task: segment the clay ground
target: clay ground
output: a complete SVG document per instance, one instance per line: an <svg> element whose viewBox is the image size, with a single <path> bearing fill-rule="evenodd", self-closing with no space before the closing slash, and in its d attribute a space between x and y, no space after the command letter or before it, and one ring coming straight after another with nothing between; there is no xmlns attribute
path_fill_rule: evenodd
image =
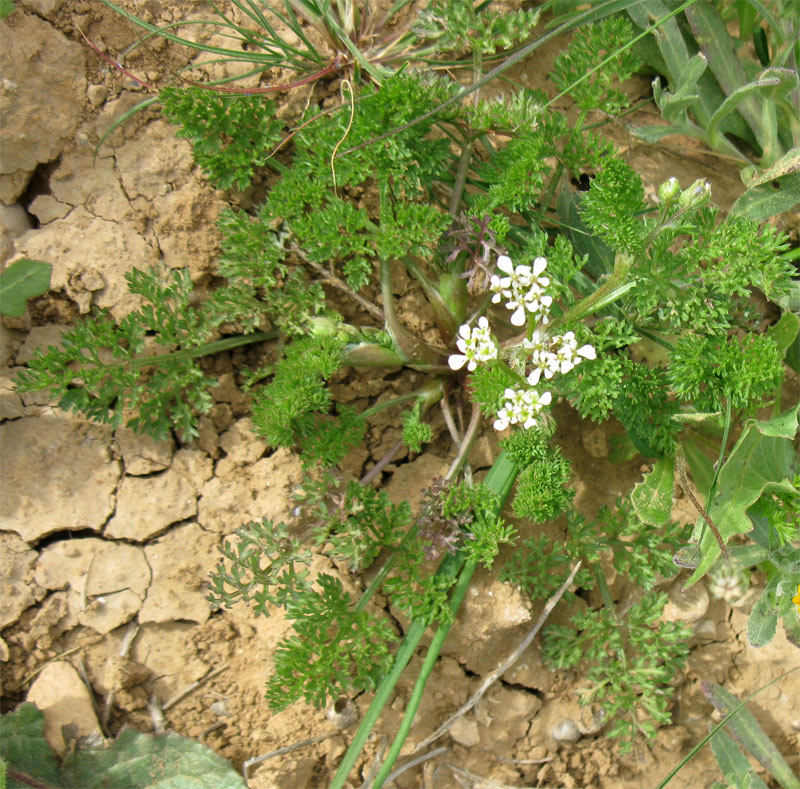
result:
<svg viewBox="0 0 800 789"><path fill-rule="evenodd" d="M329 738L264 762L251 774L251 787L311 787L327 785L353 730L340 731L322 711L300 704L273 715L263 698L271 653L287 627L280 615L259 619L243 608L213 613L206 602L207 584L222 539L249 520L288 518L304 473L291 453L270 450L251 430L247 395L238 387L235 370L269 357L270 346L219 356L209 369L220 378L214 406L193 443L162 442L88 423L56 409L45 395L18 395L10 381L39 345L55 343L62 329L97 305L120 317L134 307L125 288L125 272L157 262L172 268L188 267L200 287L209 284L218 251L215 216L230 201L247 208L258 192L231 195L213 190L192 163L191 149L152 108L138 114L107 138L95 159L97 141L120 115L148 94L85 45L80 31L113 57L137 37L131 27L99 3L27 0L0 24L3 116L0 251L6 262L25 256L53 263L52 293L32 302L25 317L1 324L0 405L2 448L0 651L4 713L28 697L57 716L60 705L88 689L107 736L126 725L150 732L157 725L200 740L240 767L245 760L323 733ZM699 688L700 680L712 680L744 696L798 663L797 653L780 632L771 645L755 651L744 637L746 615L759 587L737 609L710 598L702 583L683 595L680 579L669 587L672 600L666 616L694 626L688 668L677 677L673 721L650 746L624 756L598 732L558 743L551 730L567 718L590 725L576 698L582 676L544 668L536 641L475 708L440 741L445 753L396 779L397 786L652 787L706 732L713 713ZM542 609L496 580L496 571L479 573L432 678L408 747L424 738L474 691L488 672L523 639ZM647 468L642 459L614 465L608 458L614 428L582 423L567 405L559 404L557 441L574 464L578 507L589 513L629 492ZM716 202L728 208L742 189L737 172L684 139L646 148L618 125L609 131L651 189L671 175L687 185L700 176L711 181ZM781 750L796 763L800 742L800 681L796 673L763 692L750 707ZM401 453L382 474L392 498L417 502L429 480L447 470L451 449L444 424L437 424L437 440L419 457ZM345 472L360 476L398 440L401 424L385 410L371 424L366 447L347 458ZM127 63L133 72L156 84L186 63L186 54L154 43ZM377 375L365 384L344 374L335 384L339 397L361 407L410 383ZM708 787L719 775L707 748L670 784L674 787ZM366 752L371 760L398 723L410 691L408 679L399 688ZM545 76L558 42L510 75L524 84L552 88ZM420 329L430 322L408 282L400 296L403 317ZM477 472L490 466L496 444L491 430L482 435L470 460ZM130 2L157 22L175 21L191 8ZM328 101L336 89L320 85L313 94L285 101ZM644 77L627 86L637 98L649 95ZM676 500L675 517L695 519L686 501ZM657 122L651 105L639 114L639 122ZM563 523L547 524L547 533L558 540ZM562 606L551 621L565 621L570 612ZM362 695L355 702L363 712L370 700Z"/></svg>

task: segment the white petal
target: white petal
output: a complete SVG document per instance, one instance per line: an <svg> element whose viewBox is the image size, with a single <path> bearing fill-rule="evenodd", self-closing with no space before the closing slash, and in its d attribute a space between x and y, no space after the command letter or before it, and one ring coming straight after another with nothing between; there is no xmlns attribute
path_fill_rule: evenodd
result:
<svg viewBox="0 0 800 789"><path fill-rule="evenodd" d="M467 361L467 357L462 355L450 355L448 359L448 363L451 369L455 371L461 369Z"/></svg>
<svg viewBox="0 0 800 789"><path fill-rule="evenodd" d="M534 261L532 271L534 275L538 277L545 269L547 265L547 260L542 257L537 257Z"/></svg>
<svg viewBox="0 0 800 789"><path fill-rule="evenodd" d="M516 310L512 315L510 320L513 326L521 326L525 324L525 310L523 306L519 306Z"/></svg>
<svg viewBox="0 0 800 789"><path fill-rule="evenodd" d="M488 320L485 316L481 316L478 321L478 326L482 329L488 329L489 323L488 325Z"/></svg>
<svg viewBox="0 0 800 789"><path fill-rule="evenodd" d="M512 399L516 393L514 389L510 388L506 388L504 392L504 397L507 401L508 400Z"/></svg>
<svg viewBox="0 0 800 789"><path fill-rule="evenodd" d="M472 358L469 362L467 369L470 372L474 371L477 367L477 362L473 359Z"/></svg>
<svg viewBox="0 0 800 789"><path fill-rule="evenodd" d="M501 299L501 293L497 293L496 292L492 299L492 303L499 303Z"/></svg>
<svg viewBox="0 0 800 789"><path fill-rule="evenodd" d="M505 430L509 425L508 419L503 419L497 418L493 425L496 430L501 431Z"/></svg>
<svg viewBox="0 0 800 789"><path fill-rule="evenodd" d="M542 370L537 367L531 372L527 378L528 383L532 386L536 386L541 378Z"/></svg>
<svg viewBox="0 0 800 789"><path fill-rule="evenodd" d="M464 338L459 338L456 343L457 347L462 353L466 353L467 349L467 342Z"/></svg>
<svg viewBox="0 0 800 789"><path fill-rule="evenodd" d="M560 370L561 374L566 374L575 366L575 362L563 360L560 366Z"/></svg>
<svg viewBox="0 0 800 789"><path fill-rule="evenodd" d="M546 277L539 277L538 280L539 285L543 288L546 288L550 283L550 278Z"/></svg>
<svg viewBox="0 0 800 789"><path fill-rule="evenodd" d="M544 307L548 307L552 304L553 298L552 296L546 295L541 297L541 303Z"/></svg>
<svg viewBox="0 0 800 789"><path fill-rule="evenodd" d="M552 394L548 391L544 391L539 397L539 403L544 406L549 405L552 400Z"/></svg>
<svg viewBox="0 0 800 789"><path fill-rule="evenodd" d="M514 269L513 264L510 257L503 255L499 255L497 262L497 267L502 271L510 275L513 273Z"/></svg>
<svg viewBox="0 0 800 789"><path fill-rule="evenodd" d="M471 334L470 328L468 324L462 324L459 329L459 335L466 340L470 338Z"/></svg>
<svg viewBox="0 0 800 789"><path fill-rule="evenodd" d="M583 346L577 350L577 354L585 358L590 359L596 359L597 356L596 351L593 346L587 344Z"/></svg>

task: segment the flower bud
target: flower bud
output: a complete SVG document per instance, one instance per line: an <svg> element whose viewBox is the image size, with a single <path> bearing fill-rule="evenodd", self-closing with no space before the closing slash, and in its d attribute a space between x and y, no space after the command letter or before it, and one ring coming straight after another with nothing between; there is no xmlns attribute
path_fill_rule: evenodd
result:
<svg viewBox="0 0 800 789"><path fill-rule="evenodd" d="M698 208L710 199L711 191L710 185L704 179L697 179L689 188L682 192L679 198L679 204L681 208L690 208L694 209Z"/></svg>
<svg viewBox="0 0 800 789"><path fill-rule="evenodd" d="M680 184L677 178L671 176L669 179L661 184L658 190L658 195L660 202L667 204L671 204L680 192Z"/></svg>
<svg viewBox="0 0 800 789"><path fill-rule="evenodd" d="M309 319L309 327L311 335L320 337L327 336L333 336L339 333L340 325L329 317L321 316L314 316Z"/></svg>

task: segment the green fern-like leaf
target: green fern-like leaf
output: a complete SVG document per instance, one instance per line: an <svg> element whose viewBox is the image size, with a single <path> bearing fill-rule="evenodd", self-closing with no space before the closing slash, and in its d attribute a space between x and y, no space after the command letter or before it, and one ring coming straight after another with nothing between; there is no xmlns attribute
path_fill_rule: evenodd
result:
<svg viewBox="0 0 800 789"><path fill-rule="evenodd" d="M233 186L243 190L248 186L256 169L265 163L278 143L283 126L274 116L274 102L259 95L231 95L205 88L166 86L159 94L167 119L181 127L177 135L191 140L195 161L213 183L224 190Z"/></svg>

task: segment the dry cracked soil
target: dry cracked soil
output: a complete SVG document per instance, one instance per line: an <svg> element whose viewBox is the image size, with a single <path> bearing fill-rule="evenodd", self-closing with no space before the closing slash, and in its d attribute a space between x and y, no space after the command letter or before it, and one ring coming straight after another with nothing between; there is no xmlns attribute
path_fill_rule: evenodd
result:
<svg viewBox="0 0 800 789"><path fill-rule="evenodd" d="M97 1L25 0L0 25L0 102L3 118L0 172L0 257L7 263L24 256L53 263L52 292L31 302L25 317L0 323L0 433L2 444L0 520L2 711L30 699L46 712L49 740L63 753L63 724L112 737L124 725L148 732L160 727L198 739L240 768L247 759L323 734L326 738L256 765L248 782L252 788L326 786L354 730L340 728L341 719L301 703L274 715L263 700L271 653L288 628L280 613L261 619L245 608L211 613L206 586L223 538L250 520L287 518L304 475L298 460L285 450L272 451L252 432L247 395L237 386L236 367L253 359L240 352L213 361L215 404L194 442L161 441L87 422L55 407L45 394L19 395L10 382L37 348L57 342L63 329L97 306L121 318L137 305L126 289L125 272L157 262L172 268L188 268L200 289L210 281L219 247L215 216L231 200L246 207L253 196L215 192L193 165L190 147L153 108L139 113L95 146L114 121L148 94L85 44L82 33L111 60L137 37L129 25ZM694 627L688 668L677 677L673 719L650 746L624 756L591 726L576 699L582 676L545 668L536 641L471 712L441 740L445 753L396 779L396 786L652 787L706 732L713 713L698 684L711 679L744 696L798 663L797 653L780 632L771 645L755 651L743 635L754 592L736 608L710 598L702 583L683 594L680 579L668 587L672 598L666 616ZM542 610L488 572L478 573L432 678L408 746L420 742L471 695L486 674L521 641ZM641 459L614 465L608 459L614 428L581 423L567 405L560 404L557 440L574 465L578 505L589 513L627 493L647 469ZM686 184L700 176L712 180L715 199L726 208L741 190L736 174L686 140L645 148L617 128L615 140L651 188L673 174ZM768 688L750 707L782 752L796 763L800 742L800 675L794 674ZM447 468L450 449L443 423L431 448L417 458L402 452L384 472L383 481L392 499L418 502L427 482ZM383 412L371 426L367 446L347 458L345 471L359 476L398 440L401 425ZM127 62L131 70L153 84L186 64L189 56L154 42ZM361 382L356 390L345 375L335 383L339 397L359 405L405 386L388 375ZM400 720L411 686L403 680L365 752L368 764ZM673 787L709 787L719 774L706 748L671 782ZM186 17L194 4L127 3L160 24ZM513 75L524 83L546 87L548 49ZM489 467L497 442L488 432L481 437L469 460L478 472ZM416 310L417 295L399 292L407 319L423 330L430 317ZM694 520L686 501L675 500L675 518ZM574 738L554 738L568 719L577 725ZM646 79L626 86L638 96L647 95ZM328 101L324 86L300 100ZM552 621L565 621L571 610L561 605ZM546 532L557 540L564 525L554 522ZM362 695L354 701L362 713L370 700Z"/></svg>

